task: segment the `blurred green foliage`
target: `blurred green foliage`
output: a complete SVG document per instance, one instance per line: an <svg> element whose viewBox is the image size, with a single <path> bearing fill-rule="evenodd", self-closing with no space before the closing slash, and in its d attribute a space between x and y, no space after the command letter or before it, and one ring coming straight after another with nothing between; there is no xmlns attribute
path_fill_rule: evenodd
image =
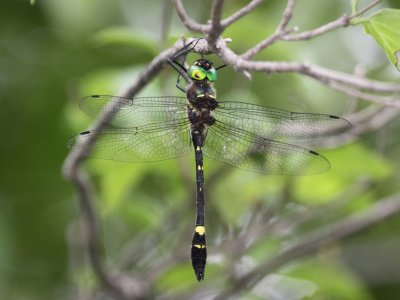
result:
<svg viewBox="0 0 400 300"><path fill-rule="evenodd" d="M191 36L180 23L169 2L121 0L115 1L48 0L30 1L4 0L0 5L0 126L2 134L0 164L0 299L77 299L82 291L96 289L96 280L82 254L67 241L80 240L78 201L72 186L62 178L60 171L62 163L67 154L66 143L69 137L87 127L91 121L78 110L78 99L89 94L118 94L136 79L140 71L158 52L174 42L180 35ZM295 235L322 226L351 212L360 210L381 198L398 190L400 140L398 134L400 123L396 121L380 129L367 134L351 144L321 152L331 160L332 170L325 174L309 177L264 176L234 169L209 159L205 159L208 229L210 259L207 266L206 283L228 285L225 273L238 257L228 252L224 258L218 250L222 242L239 236L253 210L267 213L272 206L277 214L273 217L284 224L306 209L317 209L317 217L292 231L272 230L249 249L248 254L240 263L245 270L280 251L281 247ZM193 276L188 252L194 214L194 158L184 157L180 159L151 164L125 164L107 161L90 160L85 164L95 183L99 198L96 206L102 221L105 252L110 262L134 274L145 272L154 260L167 263L177 251L186 258L164 268L156 279L155 285L158 293L168 296L198 288ZM400 221L398 217L347 241L342 245L332 245L326 253L289 265L262 283L247 299L279 299L268 296L271 290L286 292L285 287L296 287L287 299L397 299L400 295L400 279L398 254L382 255L400 247L398 235ZM255 103L296 111L307 111L342 115L350 103L346 96L330 90L309 79L291 74L253 74L253 81L247 81L232 69L226 68L221 71L217 85L219 98ZM335 31L308 42L280 43L259 54L256 59L308 61L351 73L356 65L363 65L374 78L398 78L398 74L371 37L364 35L360 26ZM248 17L238 20L223 36L233 38L231 46L238 54L273 32L286 2L270 0L264 3ZM350 1L305 0L298 3L292 23L304 30L313 28L351 11ZM181 95L175 87L176 73L167 67L155 80L142 91L141 95ZM195 20L206 22L211 1L184 1L186 9ZM224 15L228 15L244 5L248 1L226 1ZM357 260L352 248L365 244L365 260ZM360 179L367 179L373 184L352 194ZM383 1L383 7L399 8L398 1ZM332 212L332 203L339 200L345 204ZM382 264L373 264L372 270L364 267L372 260L379 260ZM388 264L392 266L389 272L383 272Z"/></svg>

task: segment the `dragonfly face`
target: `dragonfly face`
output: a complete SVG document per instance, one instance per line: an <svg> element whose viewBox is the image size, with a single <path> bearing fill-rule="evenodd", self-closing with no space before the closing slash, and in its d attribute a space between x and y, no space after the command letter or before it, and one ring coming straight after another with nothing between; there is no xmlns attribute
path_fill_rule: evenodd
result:
<svg viewBox="0 0 400 300"><path fill-rule="evenodd" d="M215 68L214 69L213 64L212 62L205 59L197 59L193 64L188 70L187 73L190 79L196 81L203 81L207 82L208 81L212 82L216 81L217 77L217 72Z"/></svg>

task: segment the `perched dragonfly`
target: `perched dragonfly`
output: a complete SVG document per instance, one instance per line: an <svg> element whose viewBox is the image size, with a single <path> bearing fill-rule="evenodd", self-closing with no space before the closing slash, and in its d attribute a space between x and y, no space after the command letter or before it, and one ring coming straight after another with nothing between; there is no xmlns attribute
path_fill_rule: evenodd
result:
<svg viewBox="0 0 400 300"><path fill-rule="evenodd" d="M328 170L331 166L325 157L299 145L319 139L329 138L348 130L351 125L347 120L333 115L309 113L296 113L247 103L217 100L216 93L213 84L217 78L217 70L225 66L214 67L213 63L202 56L189 67L185 65L186 56L193 48L198 40L194 40L168 61L178 73L177 88L186 93L186 97L169 96L128 98L106 95L92 95L81 100L80 109L90 116L95 117L104 111L111 111L115 115L109 122L108 128L99 133L90 130L78 134L69 141L69 147L74 150L74 145L84 149L86 156L125 162L154 162L183 156L194 150L196 167L196 220L191 251L192 265L198 282L204 278L207 254L205 228L204 181L203 166L203 154L214 159L245 170L268 174L305 175L317 174ZM95 134L99 134L96 142L90 149L85 142ZM181 85L179 78L184 78L186 85Z"/></svg>

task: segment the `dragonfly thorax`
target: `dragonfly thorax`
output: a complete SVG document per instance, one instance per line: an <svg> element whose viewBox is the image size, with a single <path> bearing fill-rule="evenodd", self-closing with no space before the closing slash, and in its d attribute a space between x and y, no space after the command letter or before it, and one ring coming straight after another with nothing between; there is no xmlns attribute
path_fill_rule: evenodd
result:
<svg viewBox="0 0 400 300"><path fill-rule="evenodd" d="M191 104L196 107L205 107L213 110L216 106L216 99L215 101L216 95L215 90L210 83L195 81L189 84L189 86L186 93L186 97Z"/></svg>
<svg viewBox="0 0 400 300"><path fill-rule="evenodd" d="M197 123L201 123L209 125L212 125L215 121L212 115L212 111L216 109L217 105L217 102L215 98L215 92L210 84L206 84L202 82L192 82L187 91L187 109L189 121L193 124Z"/></svg>

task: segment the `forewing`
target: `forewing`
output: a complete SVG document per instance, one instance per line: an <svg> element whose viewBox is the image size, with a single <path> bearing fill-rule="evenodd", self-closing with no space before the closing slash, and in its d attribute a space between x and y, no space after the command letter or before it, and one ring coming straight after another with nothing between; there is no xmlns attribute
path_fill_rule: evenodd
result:
<svg viewBox="0 0 400 300"><path fill-rule="evenodd" d="M149 97L133 98L133 99L107 95L93 95L84 98L81 100L80 105L81 110L91 117L95 118L103 112L113 112L114 116L108 123L115 127L124 128L129 128L141 126L154 123L161 123L173 121L178 122L186 118L185 99L184 97L165 96L163 97Z"/></svg>
<svg viewBox="0 0 400 300"><path fill-rule="evenodd" d="M219 102L217 108L214 113L215 119L236 128L244 130L265 138L292 143L305 143L321 139L328 139L347 131L351 128L351 123L342 118L330 115L310 113L296 113L252 104L237 102Z"/></svg>
<svg viewBox="0 0 400 300"><path fill-rule="evenodd" d="M89 148L87 144L89 140L93 138L95 131L87 131L73 137L68 144L72 150L82 148L86 156L125 162L151 162L169 159L185 155L190 152L191 148L190 143L189 126L187 122L175 123L170 122L162 125L158 124L141 127L130 128L108 129L100 133L93 147Z"/></svg>
<svg viewBox="0 0 400 300"><path fill-rule="evenodd" d="M237 167L241 169L256 172L270 174L295 175L308 175L321 173L327 171L330 167L328 160L321 155L313 151L297 146L264 138L248 132L238 129L226 124L217 121L209 129L206 141L203 150L205 155L212 158Z"/></svg>

